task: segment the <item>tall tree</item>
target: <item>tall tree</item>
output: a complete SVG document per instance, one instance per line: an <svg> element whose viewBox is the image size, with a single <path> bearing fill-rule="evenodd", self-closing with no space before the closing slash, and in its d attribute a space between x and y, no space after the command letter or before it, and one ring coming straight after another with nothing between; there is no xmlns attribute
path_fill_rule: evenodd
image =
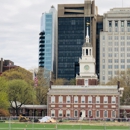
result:
<svg viewBox="0 0 130 130"><path fill-rule="evenodd" d="M50 83L50 79L51 75L50 77L50 72L41 67L42 68L35 69L35 71L37 74L38 84L36 88L35 87L36 93L36 98L38 103L42 105L43 104L47 104L47 93Z"/></svg>
<svg viewBox="0 0 130 130"><path fill-rule="evenodd" d="M41 105L45 104L43 105L47 104L47 97L48 87L42 87L38 86L37 88L36 86L36 97L39 104Z"/></svg>
<svg viewBox="0 0 130 130"><path fill-rule="evenodd" d="M11 105L11 106L16 112L17 116L19 115L18 111L24 103L25 104L26 104L30 102L30 100L34 100L35 97L34 96L35 94L33 92L33 88L27 84L24 80L16 79L9 81L8 90L9 101Z"/></svg>
<svg viewBox="0 0 130 130"><path fill-rule="evenodd" d="M120 101L121 103L121 105L130 105L130 87L125 87L124 89L123 96L122 96Z"/></svg>
<svg viewBox="0 0 130 130"><path fill-rule="evenodd" d="M15 79L19 79L24 80L29 84L33 84L33 79L32 81L33 77L32 79L33 76L31 72L25 69L20 67L15 67L17 68L13 68L4 72L3 72L1 76L6 78L7 81Z"/></svg>
<svg viewBox="0 0 130 130"><path fill-rule="evenodd" d="M7 89L7 81L4 79L6 78L0 77L0 109L7 109L9 106L8 98Z"/></svg>
<svg viewBox="0 0 130 130"><path fill-rule="evenodd" d="M121 104L124 105L130 105L130 69L128 69L124 71L117 71L117 76L116 76L110 80L107 84L108 85L117 85L117 82L120 81L120 86L125 88L124 89L123 95L120 99Z"/></svg>

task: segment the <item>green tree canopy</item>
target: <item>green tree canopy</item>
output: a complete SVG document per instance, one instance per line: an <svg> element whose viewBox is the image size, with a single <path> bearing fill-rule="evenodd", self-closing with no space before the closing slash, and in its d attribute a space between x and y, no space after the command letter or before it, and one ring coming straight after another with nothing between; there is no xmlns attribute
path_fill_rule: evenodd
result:
<svg viewBox="0 0 130 130"><path fill-rule="evenodd" d="M18 114L18 109L20 109L20 108L23 104L27 104L31 102L30 101L34 100L35 97L34 96L35 94L33 92L33 88L29 85L23 80L17 79L13 79L15 80L10 80L9 83L8 88L9 86L8 91L9 101L11 105L12 108L16 110L17 116Z"/></svg>
<svg viewBox="0 0 130 130"><path fill-rule="evenodd" d="M122 106L123 105L130 105L130 69L128 69L124 71L117 71L117 76L116 76L110 80L107 84L108 85L117 85L117 82L120 81L120 87L124 87L124 90L123 95L120 100Z"/></svg>
<svg viewBox="0 0 130 130"><path fill-rule="evenodd" d="M130 105L130 87L125 87L124 90L123 95L120 102L121 102L121 105Z"/></svg>
<svg viewBox="0 0 130 130"><path fill-rule="evenodd" d="M6 78L0 77L0 109L7 109L9 107L8 94L6 93L7 91L7 83L5 79Z"/></svg>
<svg viewBox="0 0 130 130"><path fill-rule="evenodd" d="M15 79L19 79L24 80L29 84L32 84L33 86L33 76L31 72L23 68L19 67L14 67L16 68L13 68L4 72L3 72L1 76L6 78L7 81Z"/></svg>
<svg viewBox="0 0 130 130"><path fill-rule="evenodd" d="M39 104L41 105L45 104L43 105L47 104L47 97L48 87L36 87L36 97Z"/></svg>

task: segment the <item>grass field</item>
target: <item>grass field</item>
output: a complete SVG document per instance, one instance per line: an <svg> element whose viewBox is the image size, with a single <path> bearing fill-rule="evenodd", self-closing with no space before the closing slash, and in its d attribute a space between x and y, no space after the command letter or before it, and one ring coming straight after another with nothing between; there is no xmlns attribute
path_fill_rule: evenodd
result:
<svg viewBox="0 0 130 130"><path fill-rule="evenodd" d="M116 125L105 124L105 126L102 122L102 124L94 124L80 123L82 124L78 123L72 123L70 124L66 123L68 124L60 123L56 124L48 123L49 124L44 123L40 124L41 123L0 123L0 130L130 130L130 127L128 123L127 124L123 124L123 123L119 125L115 124Z"/></svg>

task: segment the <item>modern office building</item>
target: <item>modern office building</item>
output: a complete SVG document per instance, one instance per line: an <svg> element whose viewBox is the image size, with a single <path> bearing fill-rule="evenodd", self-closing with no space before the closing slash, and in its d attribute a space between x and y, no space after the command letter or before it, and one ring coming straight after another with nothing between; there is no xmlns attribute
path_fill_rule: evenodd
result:
<svg viewBox="0 0 130 130"><path fill-rule="evenodd" d="M56 65L55 66L56 56L56 28L57 12L55 8L53 7L55 6L51 6L51 8L47 14L46 12L42 14L41 20L41 24L39 41L39 67L43 67L46 70L51 71L55 73L56 69L55 67Z"/></svg>
<svg viewBox="0 0 130 130"><path fill-rule="evenodd" d="M130 67L130 8L114 8L112 9L103 15L103 31L100 32L100 83L104 84L108 82L109 80L115 76L116 76L118 71L123 71Z"/></svg>
<svg viewBox="0 0 130 130"><path fill-rule="evenodd" d="M88 23L90 24L89 29L90 35L89 33L91 43L94 51L93 52L93 56L96 57L96 28L97 12L97 8L95 5L95 1L87 0L85 0L84 3L80 4L59 4L58 7L58 50L57 69L57 73L56 77L59 78L64 78L69 79L74 78L77 76L75 75L79 73L79 57L81 57L82 53L82 46L84 42L86 34L86 24Z"/></svg>

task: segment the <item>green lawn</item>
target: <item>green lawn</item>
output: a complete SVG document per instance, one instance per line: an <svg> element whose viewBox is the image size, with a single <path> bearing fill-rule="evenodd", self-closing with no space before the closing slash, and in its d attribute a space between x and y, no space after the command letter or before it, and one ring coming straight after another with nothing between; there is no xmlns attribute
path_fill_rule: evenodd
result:
<svg viewBox="0 0 130 130"><path fill-rule="evenodd" d="M60 123L58 124L54 124L48 123L50 124L43 123L45 124L31 123L0 123L0 130L130 130L130 126L126 125L128 126L104 126L103 124L97 125L81 124L77 123L79 124L76 123L70 124L64 124Z"/></svg>

